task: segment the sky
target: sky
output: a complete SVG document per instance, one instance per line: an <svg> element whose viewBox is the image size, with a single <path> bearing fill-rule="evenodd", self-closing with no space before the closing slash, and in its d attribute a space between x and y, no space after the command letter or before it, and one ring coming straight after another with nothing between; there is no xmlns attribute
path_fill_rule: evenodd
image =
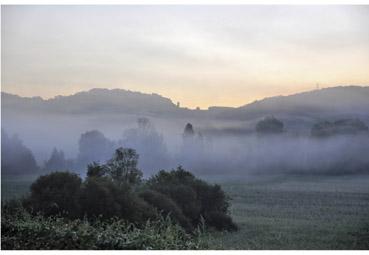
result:
<svg viewBox="0 0 369 255"><path fill-rule="evenodd" d="M319 82L320 88L343 85L369 86L369 6L299 6L271 5L211 6L187 5L167 6L163 5L147 6L122 5L118 6L1 6L1 79L2 91L25 96L38 96L49 98L59 95L67 95L94 88L119 88L148 93L158 93L189 108L215 106L239 106L270 96L291 94L314 89Z"/></svg>

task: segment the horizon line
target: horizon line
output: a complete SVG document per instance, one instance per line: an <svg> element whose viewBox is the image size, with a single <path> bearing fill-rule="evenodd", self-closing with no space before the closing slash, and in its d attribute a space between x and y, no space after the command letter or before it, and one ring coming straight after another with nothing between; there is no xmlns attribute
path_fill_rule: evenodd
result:
<svg viewBox="0 0 369 255"><path fill-rule="evenodd" d="M121 88L115 87L117 88L110 88L97 87L89 89L80 91L69 94L62 94L56 95L49 97L45 97L34 95L36 96L25 96L14 93L8 92L1 89L1 93L4 93L22 98L31 99L39 98L44 101L54 100L60 97L66 97L73 96L80 93L84 93L90 92L94 90L106 90L110 91L117 90L148 95L157 95L164 98L168 99L175 105L176 105L171 98L155 92L144 92L127 89ZM239 106L210 105L206 108L208 110L213 107L232 108L239 108L247 105L256 102L271 98L278 97L284 97L316 91L319 91L329 89L339 88L358 87L362 88L369 87L369 85L356 85L352 84L350 85L340 85L334 86L318 87L314 89L309 90L305 90L289 94L277 94L273 96L267 96L260 99L254 99L253 101L247 102ZM179 108L195 110L199 107L191 108L184 106ZM200 110L206 110L205 108Z"/></svg>

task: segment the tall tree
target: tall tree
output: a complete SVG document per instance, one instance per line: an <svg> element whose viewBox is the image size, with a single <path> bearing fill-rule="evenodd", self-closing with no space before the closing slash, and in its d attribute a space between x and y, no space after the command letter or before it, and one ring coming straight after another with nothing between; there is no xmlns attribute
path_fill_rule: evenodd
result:
<svg viewBox="0 0 369 255"><path fill-rule="evenodd" d="M37 165L36 161L31 150L24 145L17 135L13 135L12 137L9 137L3 128L1 131L1 166L2 174L9 175L33 174L37 173L39 169Z"/></svg>

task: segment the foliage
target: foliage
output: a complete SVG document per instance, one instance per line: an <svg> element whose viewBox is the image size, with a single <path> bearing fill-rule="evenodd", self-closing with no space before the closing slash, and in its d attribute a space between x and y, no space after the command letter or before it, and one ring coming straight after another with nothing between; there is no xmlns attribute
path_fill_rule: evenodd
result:
<svg viewBox="0 0 369 255"><path fill-rule="evenodd" d="M46 171L57 171L66 170L68 167L68 163L66 159L65 158L64 152L61 150L60 151L55 148L54 148L50 157L45 163L45 165L44 167Z"/></svg>
<svg viewBox="0 0 369 255"><path fill-rule="evenodd" d="M78 168L82 169L88 164L94 161L105 161L110 157L114 150L114 143L104 136L104 134L97 130L91 130L93 131L88 131L82 134L79 140L79 151L76 162Z"/></svg>
<svg viewBox="0 0 369 255"><path fill-rule="evenodd" d="M220 230L235 230L236 226L227 214L229 205L228 200L219 185L210 185L181 168L168 172L162 171L147 181L142 181L142 173L137 167L138 156L134 150L119 148L111 159L102 165L94 162L88 166L87 177L83 182L78 175L67 172L56 172L39 177L31 186L31 194L20 204L14 201L6 204L3 208L5 215L2 222L2 227L5 233L2 245L10 249L130 249L142 249L161 248L172 249L199 248L200 244L196 239L199 234L203 232L205 225Z"/></svg>
<svg viewBox="0 0 369 255"><path fill-rule="evenodd" d="M124 132L122 140L118 142L121 146L135 149L139 154L141 159L139 165L146 173L150 173L158 169L167 167L169 157L166 145L164 141L163 137L155 128L154 124L147 118L142 117L137 119L137 127L129 129Z"/></svg>
<svg viewBox="0 0 369 255"><path fill-rule="evenodd" d="M89 221L85 219L70 220L65 218L55 217L46 217L39 215L33 216L20 207L16 208L17 214L13 213L15 209L13 204L11 211L9 205L4 205L2 209L2 216L1 227L2 231L1 248L6 250L13 249L53 250L66 249L81 249L110 250L115 249L120 250L139 249L143 250L158 249L174 249L178 250L191 249L203 249L207 248L203 238L204 234L199 231L191 235L187 234L182 228L172 222L169 217L160 217L156 220L148 221L141 226L139 226L117 218L112 218L108 220L97 219L93 221Z"/></svg>
<svg viewBox="0 0 369 255"><path fill-rule="evenodd" d="M195 134L193 127L194 126L190 123L187 123L184 130L183 135L183 137L193 137Z"/></svg>
<svg viewBox="0 0 369 255"><path fill-rule="evenodd" d="M112 158L108 160L106 164L101 165L95 162L88 165L87 174L88 177L106 177L121 185L136 185L141 183L142 179L142 173L137 167L138 159L138 155L135 150L131 149L118 148Z"/></svg>
<svg viewBox="0 0 369 255"><path fill-rule="evenodd" d="M312 126L311 132L312 136L319 137L326 137L334 135L343 134L356 134L364 132L368 132L368 128L365 123L358 119L341 119L343 120L339 120L332 122L326 121L322 121L317 123Z"/></svg>
<svg viewBox="0 0 369 255"><path fill-rule="evenodd" d="M90 177L83 183L80 199L80 203L82 208L83 213L89 217L96 217L101 216L105 218L109 218L115 216L119 217L121 213L122 207L117 200L116 197L119 193L118 187L112 183L110 179L104 177L100 178ZM124 193L119 195L125 195Z"/></svg>
<svg viewBox="0 0 369 255"><path fill-rule="evenodd" d="M138 155L134 149L130 149L118 148L115 152L113 158L109 160L105 166L106 172L110 175L112 179L120 183L130 184L134 185L135 184L140 184L142 176L142 172L137 168L138 159Z"/></svg>
<svg viewBox="0 0 369 255"><path fill-rule="evenodd" d="M201 180L197 179L194 175L180 167L169 172L161 171L159 173L148 180L147 185L150 189L155 190L171 198L178 206L182 211L185 216L189 219L193 226L197 226L203 217L207 226L230 230L235 230L236 228L231 219L228 226L216 223L215 221L219 218L222 222L226 222L222 217L213 217L214 214L227 216L229 204L228 199L224 192L219 185L211 185Z"/></svg>
<svg viewBox="0 0 369 255"><path fill-rule="evenodd" d="M30 149L26 147L16 134L11 137L9 137L5 130L1 129L1 169L2 175L10 175L33 174L39 172L39 168L33 155Z"/></svg>
<svg viewBox="0 0 369 255"><path fill-rule="evenodd" d="M144 222L149 219L154 219L158 217L156 210L148 204L132 190L130 186L126 185L119 185L115 182L107 177L102 177L98 178L94 177L90 177L83 183L80 201L83 213L90 218L101 217L106 219L107 218L116 217L127 220L131 222L140 223Z"/></svg>
<svg viewBox="0 0 369 255"><path fill-rule="evenodd" d="M283 131L284 126L283 122L279 120L272 116L268 117L267 117L259 121L256 125L256 132L260 134L275 134L282 133Z"/></svg>
<svg viewBox="0 0 369 255"><path fill-rule="evenodd" d="M192 227L190 222L179 207L178 206L171 198L163 194L153 190L148 189L140 193L140 196L148 203L159 210L163 215L167 215L176 222L180 224L181 226L187 230L191 230Z"/></svg>
<svg viewBox="0 0 369 255"><path fill-rule="evenodd" d="M26 204L35 212L41 212L47 215L52 215L62 213L74 217L78 216L79 212L79 197L82 179L75 174L67 172L56 172L39 177L31 186L31 196L26 200Z"/></svg>

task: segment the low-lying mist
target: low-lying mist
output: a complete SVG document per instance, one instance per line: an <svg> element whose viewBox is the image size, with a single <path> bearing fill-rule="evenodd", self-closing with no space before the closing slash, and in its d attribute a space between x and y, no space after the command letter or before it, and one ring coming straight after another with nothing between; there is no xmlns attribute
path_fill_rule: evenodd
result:
<svg viewBox="0 0 369 255"><path fill-rule="evenodd" d="M48 144L49 147L57 147L39 162L40 173L59 170L69 170L77 172L84 176L86 166L94 161L103 163L111 157L115 149L122 147L136 149L139 155L139 166L146 177L162 169L170 169L181 165L186 169L204 176L218 175L226 177L239 176L247 176L251 174L286 173L340 174L369 172L369 137L368 132L356 134L343 134L324 137L314 137L309 134L303 134L297 135L286 131L276 134L262 134L252 131L239 134L216 132L201 132L199 127L188 126L179 128L177 123L165 129L162 124L158 129L153 122L146 118L139 118L137 123L126 127L117 138L111 138L111 134L106 134L98 130L90 130L82 132L74 142L77 150L63 152L66 148L57 144ZM2 151L6 151L12 142L8 138L6 143L2 142ZM17 173L21 172L28 173L25 165L23 171L17 170ZM8 171L2 167L5 174L15 174ZM40 139L39 143L48 143L48 141ZM69 137L58 137L62 139L73 140ZM12 155L12 160L18 160L16 156ZM30 145L31 150L35 149ZM7 155L2 153L3 157Z"/></svg>

